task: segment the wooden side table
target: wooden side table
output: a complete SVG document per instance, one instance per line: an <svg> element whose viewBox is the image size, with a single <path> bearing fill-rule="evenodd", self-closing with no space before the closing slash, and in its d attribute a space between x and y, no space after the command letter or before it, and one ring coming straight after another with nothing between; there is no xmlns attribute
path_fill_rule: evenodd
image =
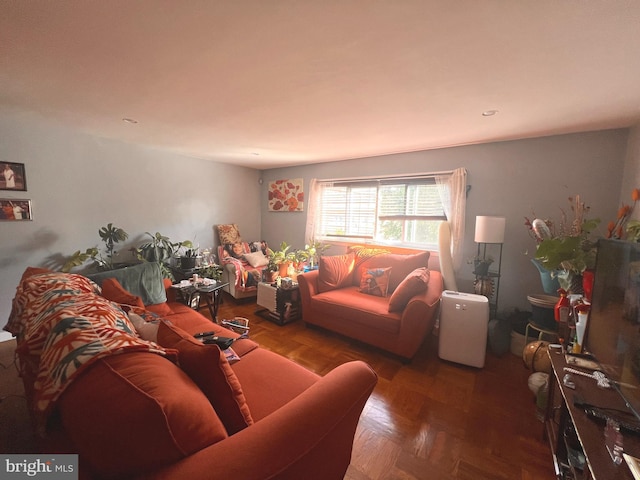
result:
<svg viewBox="0 0 640 480"><path fill-rule="evenodd" d="M258 309L255 314L272 321L279 325L283 325L298 320L301 316L301 302L299 288L297 283L290 287L278 287L274 284L263 282L258 284L257 297L257 301Z"/></svg>
<svg viewBox="0 0 640 480"><path fill-rule="evenodd" d="M201 298L204 297L213 322L217 323L217 313L219 306L223 289L228 283L217 282L214 284L195 284L191 283L187 285L182 285L178 283L171 286L177 290L179 299L186 305L195 310L201 309L200 302Z"/></svg>

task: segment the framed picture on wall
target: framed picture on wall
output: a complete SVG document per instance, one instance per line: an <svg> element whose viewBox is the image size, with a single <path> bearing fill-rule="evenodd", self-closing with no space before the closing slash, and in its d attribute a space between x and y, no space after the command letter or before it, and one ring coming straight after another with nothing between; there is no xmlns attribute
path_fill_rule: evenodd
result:
<svg viewBox="0 0 640 480"><path fill-rule="evenodd" d="M31 200L26 199L0 198L0 221L14 221L33 220L32 211Z"/></svg>
<svg viewBox="0 0 640 480"><path fill-rule="evenodd" d="M27 190L25 166L21 163L4 162L0 162L0 190L10 190L25 191Z"/></svg>
<svg viewBox="0 0 640 480"><path fill-rule="evenodd" d="M276 212L299 212L303 211L304 200L303 181L302 177L295 179L289 179L277 180L270 182L268 190L268 210Z"/></svg>

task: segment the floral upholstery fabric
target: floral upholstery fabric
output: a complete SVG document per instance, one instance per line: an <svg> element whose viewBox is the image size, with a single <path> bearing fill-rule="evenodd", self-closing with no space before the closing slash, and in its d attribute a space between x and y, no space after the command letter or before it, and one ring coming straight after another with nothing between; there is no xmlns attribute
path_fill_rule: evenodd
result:
<svg viewBox="0 0 640 480"><path fill-rule="evenodd" d="M236 224L229 224L225 225L218 225L217 227L219 238L220 244L233 244L238 242L242 242L241 234Z"/></svg>

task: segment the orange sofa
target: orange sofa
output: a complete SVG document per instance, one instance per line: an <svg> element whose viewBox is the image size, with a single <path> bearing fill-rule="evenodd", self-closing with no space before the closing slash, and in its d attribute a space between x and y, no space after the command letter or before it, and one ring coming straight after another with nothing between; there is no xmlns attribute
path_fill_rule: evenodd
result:
<svg viewBox="0 0 640 480"><path fill-rule="evenodd" d="M201 331L212 331L222 336L238 338L237 334L209 321L196 311L173 301L170 287L166 291L167 301L146 305L141 294L123 288L117 278L100 277L101 287L83 276L29 268L17 288L7 329L17 337L19 362L35 425L41 437L40 452L78 453L81 479L205 479L209 478L256 479L341 479L349 465L354 434L362 410L376 383L377 376L367 364L357 361L344 364L321 377L247 339L238 339L231 347L239 359L231 363L216 345L205 345L192 336ZM145 271L139 283L161 275L151 267L134 267ZM150 335L155 341L142 339Z"/></svg>
<svg viewBox="0 0 640 480"><path fill-rule="evenodd" d="M320 258L318 270L308 272L298 276L301 296L303 319L305 323L319 326L377 347L407 359L413 358L425 339L432 331L438 314L443 282L437 261L430 261L431 255L427 251L414 254L396 254L368 248L354 247L347 254Z"/></svg>

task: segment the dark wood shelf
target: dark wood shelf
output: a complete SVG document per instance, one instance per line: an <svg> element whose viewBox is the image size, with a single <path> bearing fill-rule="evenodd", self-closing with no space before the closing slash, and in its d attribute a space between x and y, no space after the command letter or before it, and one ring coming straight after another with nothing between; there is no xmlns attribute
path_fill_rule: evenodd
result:
<svg viewBox="0 0 640 480"><path fill-rule="evenodd" d="M625 480L634 478L626 463L616 465L612 460L605 445L604 430L605 423L591 418L580 408L574 406L574 397L579 396L587 403L605 408L626 409L625 403L615 390L597 387L595 379L573 374L572 379L576 386L575 390L567 387L563 384L566 364L564 356L559 349L549 351L553 369L550 377L549 392L544 432L549 442L558 478L566 478L604 480L617 479ZM564 435L565 431L571 428L575 430L577 441L586 459L583 471L572 468L568 459L568 450ZM640 457L640 434L623 432L624 452L633 456Z"/></svg>

